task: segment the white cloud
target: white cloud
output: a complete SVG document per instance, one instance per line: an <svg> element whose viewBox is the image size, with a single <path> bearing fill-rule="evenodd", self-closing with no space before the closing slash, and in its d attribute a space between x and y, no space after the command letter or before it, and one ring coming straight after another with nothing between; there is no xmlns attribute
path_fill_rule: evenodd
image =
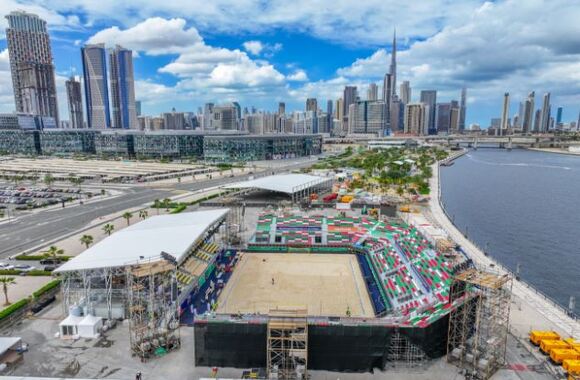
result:
<svg viewBox="0 0 580 380"><path fill-rule="evenodd" d="M264 47L262 43L259 41L254 41L247 41L243 43L243 46L246 51L254 55L259 55L262 51Z"/></svg>
<svg viewBox="0 0 580 380"><path fill-rule="evenodd" d="M267 96L275 88L285 92L285 76L265 59L251 59L246 52L208 45L202 38L194 27L188 28L184 19L165 19L156 17L141 22L124 30L117 27L108 28L97 33L87 40L91 43L103 42L112 45L116 43L146 55L162 55L173 54L178 55L173 61L159 68L158 73L173 75L179 79L175 86L171 87L149 81L140 81L136 87L137 97L155 102L155 97L165 97L173 95L174 97L191 96L203 101L221 101L224 94L251 94L255 96ZM280 49L281 45L269 45L254 41L260 44L247 44L246 49L251 50L258 54ZM148 93L141 96L141 91Z"/></svg>
<svg viewBox="0 0 580 380"><path fill-rule="evenodd" d="M195 28L186 28L186 20L179 18L165 19L158 17L153 17L145 20L128 29L122 30L115 26L101 31L89 38L88 43L104 43L109 46L113 46L116 44L138 51L144 51L151 55L155 55L173 53L183 51L192 45L201 43L202 39L198 32Z"/></svg>
<svg viewBox="0 0 580 380"><path fill-rule="evenodd" d="M287 79L290 81L303 82L308 81L308 77L305 71L300 69L287 76Z"/></svg>

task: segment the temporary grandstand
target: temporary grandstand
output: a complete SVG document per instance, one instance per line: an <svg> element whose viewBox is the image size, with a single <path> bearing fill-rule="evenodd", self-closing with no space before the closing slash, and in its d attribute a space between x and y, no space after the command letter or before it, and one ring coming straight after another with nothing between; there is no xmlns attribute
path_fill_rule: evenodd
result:
<svg viewBox="0 0 580 380"><path fill-rule="evenodd" d="M264 367L265 352L272 349L264 346L269 333L272 311L285 310L288 321L293 310L301 312L298 324L307 323L308 369L348 371L368 371L374 368L384 369L396 362L414 366L429 358L441 357L447 352L447 329L450 311L463 308L472 295L466 294L450 301L449 293L454 274L470 267L470 262L463 256L442 255L414 226L401 222L384 222L368 217L306 215L266 212L259 216L255 235L233 270L234 274L218 296L214 313L199 315L195 322L196 364L213 366ZM338 256L354 260L339 260Z"/></svg>
<svg viewBox="0 0 580 380"><path fill-rule="evenodd" d="M168 215L154 216L114 233L109 237L89 248L60 267L55 271L63 277L63 295L65 311L74 304L86 308L96 315L105 318L123 318L127 316L126 302L128 298L127 274L174 271L181 288L185 289L196 278L202 277L217 250L211 242L215 232L224 221L229 210L225 209L212 210Z"/></svg>
<svg viewBox="0 0 580 380"><path fill-rule="evenodd" d="M260 190L286 194L291 197L293 203L314 193L325 192L331 191L333 179L329 177L322 177L304 174L282 174L263 177L243 182L227 185L226 188L240 190L244 189L255 190Z"/></svg>

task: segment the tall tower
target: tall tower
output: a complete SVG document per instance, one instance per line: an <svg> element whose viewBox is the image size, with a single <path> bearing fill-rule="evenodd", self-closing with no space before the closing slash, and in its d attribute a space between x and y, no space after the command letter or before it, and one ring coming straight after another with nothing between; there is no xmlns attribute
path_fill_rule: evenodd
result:
<svg viewBox="0 0 580 380"><path fill-rule="evenodd" d="M81 90L81 86L80 81L77 81L75 77L71 76L65 83L67 95L69 114L70 127L73 129L79 129L84 127L83 120L82 99Z"/></svg>
<svg viewBox="0 0 580 380"><path fill-rule="evenodd" d="M532 91L528 96L524 103L524 109L522 123L522 127L523 133L530 133L533 129L533 122L535 102L535 92Z"/></svg>
<svg viewBox="0 0 580 380"><path fill-rule="evenodd" d="M6 32L16 111L22 113L27 113L44 117L53 117L57 125L59 125L58 108L53 59L50 42L50 38L47 30L46 21L36 15L22 11L15 11L7 15L8 25Z"/></svg>
<svg viewBox="0 0 580 380"><path fill-rule="evenodd" d="M463 87L461 93L459 116L458 127L459 133L463 133L465 129L466 109L466 87Z"/></svg>
<svg viewBox="0 0 580 380"><path fill-rule="evenodd" d="M543 104L541 114L541 116L539 132L546 132L549 130L550 126L551 107L550 104L550 94L549 92L544 94L543 100Z"/></svg>
<svg viewBox="0 0 580 380"><path fill-rule="evenodd" d="M110 61L110 73L113 121L114 128L131 129L137 129L137 122L135 102L134 77L132 51L118 45L109 53Z"/></svg>
<svg viewBox="0 0 580 380"><path fill-rule="evenodd" d="M87 111L87 122L89 128L99 129L110 128L111 125L107 77L106 58L106 53L104 44L95 44L93 45L86 45L81 49L85 91L85 99Z"/></svg>
<svg viewBox="0 0 580 380"><path fill-rule="evenodd" d="M391 74L392 78L391 77L392 82L391 84L392 88L392 92L390 93L391 99L396 93L397 76L396 73L397 69L396 64L396 55L397 51L396 36L396 29L394 29L393 40L392 46L391 61L389 73Z"/></svg>
<svg viewBox="0 0 580 380"><path fill-rule="evenodd" d="M437 130L436 129L436 112L437 94L437 90L423 90L420 94L420 102L429 106L427 114L429 115L426 119L428 127L428 134L436 134Z"/></svg>
<svg viewBox="0 0 580 380"><path fill-rule="evenodd" d="M377 101L378 99L378 86L374 83L370 83L368 88L367 91L367 100L372 101Z"/></svg>
<svg viewBox="0 0 580 380"><path fill-rule="evenodd" d="M403 104L409 104L411 101L412 94L411 90L410 83L409 81L403 81L401 85L400 86L400 98Z"/></svg>
<svg viewBox="0 0 580 380"><path fill-rule="evenodd" d="M280 116L285 114L286 113L285 110L285 103L283 102L279 102L278 107L278 115L280 115Z"/></svg>
<svg viewBox="0 0 580 380"><path fill-rule="evenodd" d="M349 113L349 107L356 102L357 92L357 86L345 86L343 94L343 101L342 106L343 112L342 117L343 115L343 131L348 123Z"/></svg>
<svg viewBox="0 0 580 380"><path fill-rule="evenodd" d="M504 95L502 114L500 127L499 130L499 136L502 136L504 130L507 134L507 132L509 121L509 94L507 91Z"/></svg>
<svg viewBox="0 0 580 380"><path fill-rule="evenodd" d="M306 111L310 111L317 112L318 109L317 100L316 98L307 98L306 103Z"/></svg>

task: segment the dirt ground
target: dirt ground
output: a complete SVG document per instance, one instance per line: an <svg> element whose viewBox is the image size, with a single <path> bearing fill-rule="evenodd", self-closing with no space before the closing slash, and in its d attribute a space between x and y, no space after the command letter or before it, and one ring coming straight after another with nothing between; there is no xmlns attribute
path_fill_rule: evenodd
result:
<svg viewBox="0 0 580 380"><path fill-rule="evenodd" d="M348 308L353 317L373 317L374 313L360 269L355 256L342 254L292 254L244 253L232 276L218 300L218 313L260 313L267 314L269 310L278 307L307 307L309 315L345 316Z"/></svg>
<svg viewBox="0 0 580 380"><path fill-rule="evenodd" d="M51 276L21 276L15 275L13 276L1 276L4 277L14 277L15 283L8 286L8 293L9 301L13 303L27 297L53 279ZM5 296L0 287L0 310L5 307Z"/></svg>

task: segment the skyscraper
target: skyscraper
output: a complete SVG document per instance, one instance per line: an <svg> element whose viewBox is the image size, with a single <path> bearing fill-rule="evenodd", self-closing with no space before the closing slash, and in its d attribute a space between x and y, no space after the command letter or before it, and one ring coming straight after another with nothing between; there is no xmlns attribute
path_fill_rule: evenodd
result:
<svg viewBox="0 0 580 380"><path fill-rule="evenodd" d="M367 92L367 100L371 101L375 101L378 100L378 86L374 83L370 83Z"/></svg>
<svg viewBox="0 0 580 380"><path fill-rule="evenodd" d="M550 128L551 107L550 102L550 94L549 92L544 94L543 100L543 104L541 112L540 128L539 132L547 132Z"/></svg>
<svg viewBox="0 0 580 380"><path fill-rule="evenodd" d="M132 51L118 45L109 52L110 62L110 71L111 91L113 118L113 126L116 128L129 129L137 129L137 120L135 104L134 76L132 55Z"/></svg>
<svg viewBox="0 0 580 380"><path fill-rule="evenodd" d="M141 116L142 112L142 105L141 101L136 100L135 102L135 106L136 112L137 117Z"/></svg>
<svg viewBox="0 0 580 380"><path fill-rule="evenodd" d="M437 108L436 117L437 115L436 125L437 133L450 133L450 129L451 107L452 109L451 103L438 103Z"/></svg>
<svg viewBox="0 0 580 380"><path fill-rule="evenodd" d="M466 109L466 91L467 93L466 87L463 87L461 92L460 107L459 112L458 129L459 133L463 133L465 129Z"/></svg>
<svg viewBox="0 0 580 380"><path fill-rule="evenodd" d="M390 95L392 97L397 94L396 93L397 77L396 73L397 69L396 62L397 44L396 43L396 29L394 29L392 48L391 57L391 61L389 73L390 73L392 77L392 81L391 85L392 87Z"/></svg>
<svg viewBox="0 0 580 380"><path fill-rule="evenodd" d="M333 111L333 101L331 100L327 100L327 111L326 109L327 114L326 116L327 118L328 132L331 132L332 130L333 122L334 118Z"/></svg>
<svg viewBox="0 0 580 380"><path fill-rule="evenodd" d="M542 114L540 109L538 109L537 111L536 109L534 120L534 131L539 133L540 131L541 133L541 122Z"/></svg>
<svg viewBox="0 0 580 380"><path fill-rule="evenodd" d="M558 107L557 109L556 124L558 125L562 123L562 119L563 107Z"/></svg>
<svg viewBox="0 0 580 380"><path fill-rule="evenodd" d="M311 111L316 112L318 111L317 100L316 98L308 98L306 101L306 111Z"/></svg>
<svg viewBox="0 0 580 380"><path fill-rule="evenodd" d="M504 95L502 112L500 128L499 129L499 136L503 135L504 131L507 133L509 121L509 109L510 105L509 98L509 94L507 91Z"/></svg>
<svg viewBox="0 0 580 380"><path fill-rule="evenodd" d="M385 125L384 129L387 130L390 128L390 114L389 116L393 95L393 77L391 73L387 73L384 77L383 86L383 94L382 99L385 105L386 109L385 114L386 114L385 121Z"/></svg>
<svg viewBox="0 0 580 380"><path fill-rule="evenodd" d="M81 86L80 81L77 81L75 77L71 76L65 83L67 95L69 114L70 128L79 129L84 127L83 120L82 99L81 90Z"/></svg>
<svg viewBox="0 0 580 380"><path fill-rule="evenodd" d="M428 105L424 103L413 103L405 105L405 109L404 121L405 127L405 133L417 135L426 135L428 128L428 122L430 110Z"/></svg>
<svg viewBox="0 0 580 380"><path fill-rule="evenodd" d="M22 11L15 11L7 15L8 25L6 33L16 111L20 113L27 113L44 117L54 118L55 124L59 125L57 97L54 69L50 40L45 21L36 15Z"/></svg>
<svg viewBox="0 0 580 380"><path fill-rule="evenodd" d="M412 91L410 87L410 82L408 81L403 81L401 85L400 86L400 98L403 104L409 104L411 101Z"/></svg>
<svg viewBox="0 0 580 380"><path fill-rule="evenodd" d="M534 100L535 96L535 92L532 91L528 96L524 103L524 109L522 123L522 127L523 133L528 133L532 131L533 127L533 122L535 102Z"/></svg>
<svg viewBox="0 0 580 380"><path fill-rule="evenodd" d="M428 113L428 117L427 124L428 134L436 134L436 112L437 94L437 90L423 90L420 94L420 102L429 106Z"/></svg>
<svg viewBox="0 0 580 380"><path fill-rule="evenodd" d="M81 50L85 92L85 100L87 111L87 122L89 128L102 129L111 127L108 90L106 62L106 53L104 44L96 44L92 45L85 45Z"/></svg>
<svg viewBox="0 0 580 380"><path fill-rule="evenodd" d="M285 110L285 103L283 102L279 102L278 107L278 115L280 115L280 116L285 114L286 113Z"/></svg>
<svg viewBox="0 0 580 380"><path fill-rule="evenodd" d="M350 105L354 104L356 100L357 94L357 86L345 86L343 94L343 101L342 105L343 111L343 131L348 123L349 113L349 109Z"/></svg>

